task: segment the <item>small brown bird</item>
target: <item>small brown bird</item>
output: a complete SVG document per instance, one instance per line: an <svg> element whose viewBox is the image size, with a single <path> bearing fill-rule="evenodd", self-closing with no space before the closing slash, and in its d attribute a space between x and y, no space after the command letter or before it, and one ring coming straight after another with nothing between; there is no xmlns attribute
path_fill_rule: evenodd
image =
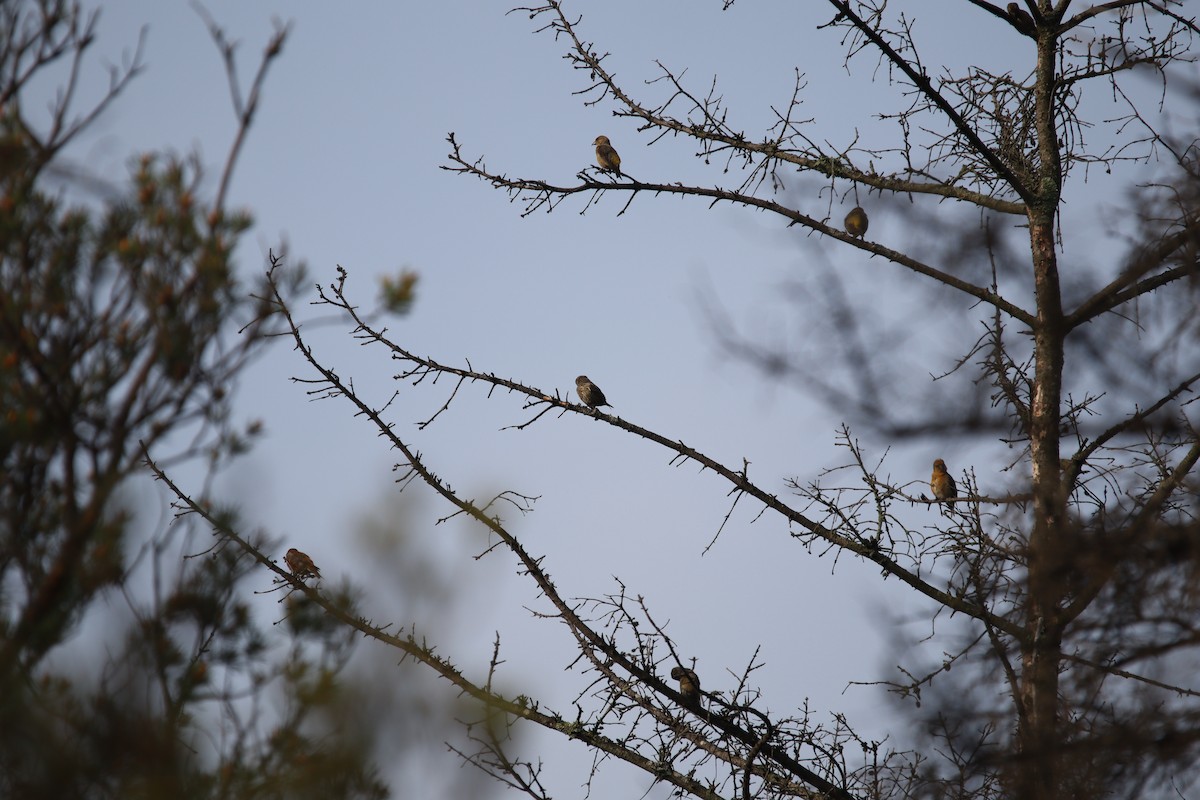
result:
<svg viewBox="0 0 1200 800"><path fill-rule="evenodd" d="M608 172L620 173L621 159L619 155L612 146L608 137L602 135L597 137L593 143L596 148L596 159L601 169Z"/></svg>
<svg viewBox="0 0 1200 800"><path fill-rule="evenodd" d="M930 487L936 500L948 500L948 505L953 505L956 501L949 498L957 498L957 489L954 479L948 472L944 460L938 459L933 462L933 470L930 482Z"/></svg>
<svg viewBox="0 0 1200 800"><path fill-rule="evenodd" d="M1032 16L1026 11L1018 6L1017 2L1010 2L1007 6L1007 11L1009 20L1013 27L1023 35L1035 38L1037 30L1035 22Z"/></svg>
<svg viewBox="0 0 1200 800"><path fill-rule="evenodd" d="M577 393L581 401L586 405L594 409L597 409L602 406L611 406L601 389L589 380L588 376L581 375L576 378L576 385Z"/></svg>
<svg viewBox="0 0 1200 800"><path fill-rule="evenodd" d="M311 576L320 577L320 572L310 557L306 554L294 548L288 550L284 557L285 564L294 575L299 578L306 578Z"/></svg>
<svg viewBox="0 0 1200 800"><path fill-rule="evenodd" d="M847 214L844 221L844 225L846 232L853 236L861 239L867 231L869 223L868 217L865 211L860 207L856 206Z"/></svg>
<svg viewBox="0 0 1200 800"><path fill-rule="evenodd" d="M700 681L697 675L693 670L677 666L670 671L670 676L679 682L679 691L688 705L697 705L700 699Z"/></svg>

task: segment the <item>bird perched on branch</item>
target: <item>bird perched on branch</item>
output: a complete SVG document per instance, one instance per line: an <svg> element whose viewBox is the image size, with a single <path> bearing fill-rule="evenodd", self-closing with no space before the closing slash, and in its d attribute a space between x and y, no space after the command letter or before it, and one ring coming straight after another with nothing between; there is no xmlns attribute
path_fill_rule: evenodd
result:
<svg viewBox="0 0 1200 800"><path fill-rule="evenodd" d="M320 572L310 557L306 554L294 548L287 550L284 558L285 563L291 572L297 577L302 579L310 576L320 578Z"/></svg>
<svg viewBox="0 0 1200 800"><path fill-rule="evenodd" d="M1025 36L1036 38L1036 24L1032 16L1015 2L1010 2L1007 6L1008 19L1015 29Z"/></svg>
<svg viewBox="0 0 1200 800"><path fill-rule="evenodd" d="M700 699L700 680L694 671L677 665L670 671L670 676L679 682L679 691L687 705L694 706L698 704Z"/></svg>
<svg viewBox="0 0 1200 800"><path fill-rule="evenodd" d="M948 500L948 505L953 505L955 501L951 499L957 497L957 489L954 479L948 472L944 460L936 459L933 463L933 470L930 482L930 487L936 500Z"/></svg>
<svg viewBox="0 0 1200 800"><path fill-rule="evenodd" d="M596 160L602 170L614 173L621 174L621 159L618 153L611 145L609 137L601 135L596 137L593 143L596 148Z"/></svg>
<svg viewBox="0 0 1200 800"><path fill-rule="evenodd" d="M597 409L602 406L611 406L601 389L597 386L585 375L581 375L576 378L576 387L577 393L581 401L586 405L594 409Z"/></svg>
<svg viewBox="0 0 1200 800"><path fill-rule="evenodd" d="M853 236L861 239L867 231L869 223L868 217L865 211L860 207L856 206L847 214L844 221L844 225L846 232Z"/></svg>

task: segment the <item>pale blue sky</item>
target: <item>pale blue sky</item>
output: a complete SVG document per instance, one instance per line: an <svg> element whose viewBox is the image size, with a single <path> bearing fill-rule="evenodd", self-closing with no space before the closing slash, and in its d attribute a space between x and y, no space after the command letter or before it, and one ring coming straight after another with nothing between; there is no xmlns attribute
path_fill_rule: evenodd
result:
<svg viewBox="0 0 1200 800"><path fill-rule="evenodd" d="M637 178L713 185L740 181L696 160L694 145L669 138L652 147L633 121L611 117L612 103L583 107L584 78L561 58L565 47L495 2L334 3L224 0L206 6L240 48L243 81L247 84L276 16L294 24L282 57L274 65L230 194L230 205L251 208L258 222L240 254L247 275L261 271L265 253L284 238L322 284L333 280L336 263L350 271L350 294L365 307L375 302L378 277L408 265L421 273L415 309L389 325L398 341L413 351L564 393L583 372L603 387L618 414L739 467L744 456L761 485L784 495L784 478L814 479L823 467L845 462L833 435L844 417L796 385L779 385L720 354L702 311L701 294L714 296L733 319L770 341L824 324L819 307L794 305L783 290L825 264L842 271L855 291L878 292L878 314L891 320L942 314L964 320L972 304L942 289L929 292L920 307L892 292L894 267L790 228L763 214L674 197L640 197L619 217L624 198L611 194L582 216L583 197L521 219L521 207L481 182L445 172L448 132L495 170L567 184L592 161L592 139L606 133ZM393 409L398 428L456 488L479 496L504 488L540 497L533 515L507 518L569 597L597 597L617 591L616 575L670 625L682 654L696 657L707 690L726 688L759 644L766 666L757 673L772 712L783 715L809 698L818 716L845 709L867 730L879 730L881 694L845 684L884 677L895 660L890 622L907 607L908 593L860 563L808 555L773 517L751 522L759 508L744 501L717 545L702 557L727 508L726 485L688 465L672 468L669 454L587 418L549 416L527 431L498 430L529 417L517 399L468 386L435 427L421 433L409 424L429 416L444 400L448 385L404 390ZM620 0L603 4L573 3L584 36L612 54L608 67L649 102L662 97L654 60L681 71L702 94L716 72L736 126L759 135L790 96L796 68L806 75L805 106L813 140L844 146L859 129L865 142L886 143L894 129L872 115L904 104L870 57L844 67L838 34L815 29L832 15L821 4L742 2L723 14L719 2ZM389 490L394 457L343 402L311 403L288 376L309 376L295 352L277 345L244 380L240 403L245 417L265 417L269 438L224 483L253 518L312 555L328 576L366 569L348 529ZM71 155L96 175L119 180L130 153L147 149L199 150L215 173L235 128L222 66L201 20L186 2L107 3L92 64L116 60L147 24L146 70ZM427 497L409 523L411 536L432 539L464 586L486 586L491 600L461 623L447 647L463 671L482 679L494 629L503 632L512 686L525 680L563 713L587 680L562 671L572 656L566 629L530 619L524 606L543 608L506 553L471 561L475 531L431 523L448 510ZM1034 45L975 9L927 0L908 4L929 64L970 62L1024 75ZM395 369L382 351L362 350L335 325L314 330L317 349L378 403L391 394ZM943 455L955 472L981 458L1003 463L1002 447L904 442L888 460L896 481L927 479L930 460ZM530 740L554 769L556 796L575 797L589 763L579 747L539 736ZM918 351L922 339L898 338L894 357L941 374L969 347ZM840 219L848 207L796 179L789 188L810 214ZM900 247L915 241L903 220L873 209L870 236ZM608 786L645 788L646 778L614 765ZM404 623L412 612L367 602L374 614ZM862 431L862 442L876 458L889 445Z"/></svg>

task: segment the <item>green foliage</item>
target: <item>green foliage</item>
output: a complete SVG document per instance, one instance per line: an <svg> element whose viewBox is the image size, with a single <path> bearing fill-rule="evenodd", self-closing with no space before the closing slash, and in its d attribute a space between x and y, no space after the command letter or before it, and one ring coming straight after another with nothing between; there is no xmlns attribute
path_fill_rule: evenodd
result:
<svg viewBox="0 0 1200 800"><path fill-rule="evenodd" d="M415 272L405 268L396 276L386 275L381 278L380 295L379 299L382 306L393 313L401 315L407 314L411 309L412 304L415 299L415 288L420 276Z"/></svg>
<svg viewBox="0 0 1200 800"><path fill-rule="evenodd" d="M79 128L72 126L41 133L19 112L29 76L59 58L78 61L94 41L93 22L73 3L27 2L0 6L0 22L9 29L0 70L0 587L0 797L382 797L386 790L367 761L369 750L332 710L345 700L338 678L351 653L352 637L327 625L273 626L256 617L249 599L262 583L261 563L239 548L211 544L211 532L185 518L165 527L148 522L163 509L147 490L146 452L167 463L212 473L251 442L262 425L235 426L229 405L237 377L273 334L274 309L240 279L234 253L252 218L202 198L200 160L148 153L132 160L130 181L91 203L46 187L47 168ZM83 122L93 120L139 68L136 60ZM278 543L260 539L255 546L271 550Z"/></svg>

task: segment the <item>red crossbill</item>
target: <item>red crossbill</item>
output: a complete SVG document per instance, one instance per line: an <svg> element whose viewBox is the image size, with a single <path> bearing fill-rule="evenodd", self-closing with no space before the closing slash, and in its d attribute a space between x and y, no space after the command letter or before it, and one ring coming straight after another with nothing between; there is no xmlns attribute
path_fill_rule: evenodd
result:
<svg viewBox="0 0 1200 800"><path fill-rule="evenodd" d="M601 169L605 171L616 173L620 173L621 159L619 155L612 146L608 137L603 135L596 137L594 144L596 148L596 159Z"/></svg>
<svg viewBox="0 0 1200 800"><path fill-rule="evenodd" d="M933 470L930 482L930 487L936 500L949 500L948 505L953 505L955 501L951 499L957 497L957 489L954 479L948 472L944 460L938 459L933 462Z"/></svg>
<svg viewBox="0 0 1200 800"><path fill-rule="evenodd" d="M1027 36L1036 38L1036 25L1032 16L1026 11L1020 8L1016 2L1010 2L1007 6L1008 17L1011 24L1022 34Z"/></svg>
<svg viewBox="0 0 1200 800"><path fill-rule="evenodd" d="M597 409L602 406L610 406L603 392L585 375L581 375L576 378L576 387L580 400L586 405L594 409Z"/></svg>
<svg viewBox="0 0 1200 800"><path fill-rule="evenodd" d="M694 705L698 703L700 698L700 681L697 675L693 670L677 666L670 671L670 676L679 682L679 691L688 705Z"/></svg>
<svg viewBox="0 0 1200 800"><path fill-rule="evenodd" d="M856 206L847 214L844 221L844 225L846 232L855 237L862 238L867 231L869 223L868 217L865 211L860 207Z"/></svg>
<svg viewBox="0 0 1200 800"><path fill-rule="evenodd" d="M320 577L319 569L315 565L311 558L306 554L294 548L288 550L284 557L284 561L291 572L298 578L304 578L312 576Z"/></svg>

